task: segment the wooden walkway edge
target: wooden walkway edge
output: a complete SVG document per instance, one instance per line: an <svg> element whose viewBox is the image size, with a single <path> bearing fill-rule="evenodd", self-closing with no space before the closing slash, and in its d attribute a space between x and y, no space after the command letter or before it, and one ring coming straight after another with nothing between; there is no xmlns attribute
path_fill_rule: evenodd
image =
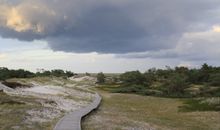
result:
<svg viewBox="0 0 220 130"><path fill-rule="evenodd" d="M91 104L84 108L77 110L73 112L69 113L62 118L63 119L60 119L56 125L53 130L81 130L81 119L85 116L87 115L98 107L101 102L101 97L96 93L95 99Z"/></svg>

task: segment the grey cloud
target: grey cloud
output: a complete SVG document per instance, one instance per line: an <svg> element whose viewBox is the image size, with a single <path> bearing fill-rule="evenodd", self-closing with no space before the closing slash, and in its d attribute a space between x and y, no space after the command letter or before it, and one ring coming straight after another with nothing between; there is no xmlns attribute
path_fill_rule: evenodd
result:
<svg viewBox="0 0 220 130"><path fill-rule="evenodd" d="M220 31L212 29L210 29L210 30L202 32L194 32L186 34L179 40L175 48L169 49L162 49L158 51L150 51L135 53L120 54L115 56L122 58L143 58L162 59L176 59L184 61L196 62L207 61L219 61L220 57L220 49L219 51L220 46L219 41L220 43Z"/></svg>
<svg viewBox="0 0 220 130"><path fill-rule="evenodd" d="M188 54L186 49L186 53L181 53L174 49L173 50L169 49L170 50L151 51L144 52L138 53L133 53L121 54L117 54L116 57L120 58L124 58L131 59L129 58L138 59L143 59L147 58L154 59L176 59L184 61L197 61L195 62L204 61L210 61L208 60L218 61L220 57L220 52L212 52L213 48L207 52L203 52L199 50L197 52L196 48L194 48L194 52L189 52Z"/></svg>
<svg viewBox="0 0 220 130"><path fill-rule="evenodd" d="M189 32L206 28L213 24L216 24L218 20L213 10L218 10L220 3L218 0L194 0L171 0L167 1L161 0L109 0L105 1L101 0L64 0L37 0L33 2L26 0L15 0L16 2L12 4L5 4L8 8L13 7L17 7L19 13L25 21L23 21L17 25L12 23L8 26L4 24L7 18L3 19L0 18L0 36L8 38L16 38L22 40L29 41L38 39L47 41L49 46L56 51L61 51L83 53L89 52L108 53L116 53L120 54L134 52L156 51L164 49L170 49L174 48L184 32ZM165 52L167 53L162 55L174 56L176 55ZM154 57L154 54L146 54L153 57ZM4 7L0 6L0 10ZM198 25L203 25L202 27Z"/></svg>

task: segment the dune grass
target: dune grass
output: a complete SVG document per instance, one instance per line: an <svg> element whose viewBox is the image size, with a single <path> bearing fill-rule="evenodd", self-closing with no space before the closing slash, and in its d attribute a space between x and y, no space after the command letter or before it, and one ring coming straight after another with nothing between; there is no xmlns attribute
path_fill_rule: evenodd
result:
<svg viewBox="0 0 220 130"><path fill-rule="evenodd" d="M60 116L53 119L49 119L49 118L44 120L44 117L42 117L43 121L41 123L41 117L32 117L33 115L27 113L30 111L39 111L46 112L43 110L47 110L47 106L42 105L41 100L40 98L32 96L24 95L26 96L18 95L14 95L10 94L10 95L3 92L0 92L0 130L16 130L14 129L23 130L52 130L55 125L59 119L58 118L63 116L64 115L60 115ZM60 86L66 88L75 90L79 92L88 93L95 93L90 90L87 90L77 84L78 82L73 81L68 79L56 77L36 77L32 78L19 78L9 79L6 81L11 82L19 83L23 85L28 85L33 86L33 84L44 85L55 86L53 87ZM74 95L59 95L67 99L69 99L73 100L77 102L90 102L92 101L92 97L78 97ZM87 85L86 82L82 82L81 85ZM48 103L54 103L54 101L49 101L48 99ZM47 99L42 99L46 101L47 101ZM30 119L34 119L33 121ZM61 114L63 114L62 111Z"/></svg>
<svg viewBox="0 0 220 130"><path fill-rule="evenodd" d="M98 89L103 98L103 101L99 109L84 119L83 124L83 130L104 130L102 129L110 130L127 130L131 129L140 130L150 129L148 128L159 130L220 130L220 112L214 111L191 111L189 112L183 111L182 112L180 108L186 105L185 103L186 99L163 98L157 97L142 96L138 95L130 94L121 94L111 93Z"/></svg>
<svg viewBox="0 0 220 130"><path fill-rule="evenodd" d="M35 99L31 97L27 98L28 97L23 97L11 96L1 92L0 95L0 129L3 130L13 130L17 129L22 130L29 130L35 128L33 129L51 130L52 126L53 123L49 122L45 123L35 123L31 124L25 123L26 121L27 114L26 112L27 110L39 108L39 110L42 106L39 103L35 102Z"/></svg>

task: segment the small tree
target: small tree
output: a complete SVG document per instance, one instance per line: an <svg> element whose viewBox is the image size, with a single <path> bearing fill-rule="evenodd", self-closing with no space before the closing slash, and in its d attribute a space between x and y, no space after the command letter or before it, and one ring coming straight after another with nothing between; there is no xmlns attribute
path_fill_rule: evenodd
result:
<svg viewBox="0 0 220 130"><path fill-rule="evenodd" d="M97 74L97 83L100 84L104 83L105 81L105 75L101 72Z"/></svg>
<svg viewBox="0 0 220 130"><path fill-rule="evenodd" d="M146 80L143 74L142 74L138 71L129 71L131 72L126 72L120 75L120 79L123 83L124 84L132 84L141 85L145 85L146 84Z"/></svg>
<svg viewBox="0 0 220 130"><path fill-rule="evenodd" d="M219 86L220 88L220 73L215 73L217 74L212 74L210 77L210 82L209 80L210 84L210 85L217 86Z"/></svg>
<svg viewBox="0 0 220 130"><path fill-rule="evenodd" d="M71 77L75 75L74 73L70 71L66 71L66 75L67 77Z"/></svg>
<svg viewBox="0 0 220 130"><path fill-rule="evenodd" d="M91 74L87 72L84 74L87 76L91 76Z"/></svg>
<svg viewBox="0 0 220 130"><path fill-rule="evenodd" d="M165 87L168 89L166 90L169 95L175 95L184 94L184 90L189 87L189 85L186 80L186 77L185 77L181 75L176 75L178 74L174 75L171 77L170 78L165 84Z"/></svg>
<svg viewBox="0 0 220 130"><path fill-rule="evenodd" d="M60 77L65 76L65 72L63 70L59 69L56 69L51 71L52 76Z"/></svg>
<svg viewBox="0 0 220 130"><path fill-rule="evenodd" d="M212 69L212 67L205 63L206 64L203 64L200 70L199 77L200 82L207 82L208 81L210 77L210 73Z"/></svg>

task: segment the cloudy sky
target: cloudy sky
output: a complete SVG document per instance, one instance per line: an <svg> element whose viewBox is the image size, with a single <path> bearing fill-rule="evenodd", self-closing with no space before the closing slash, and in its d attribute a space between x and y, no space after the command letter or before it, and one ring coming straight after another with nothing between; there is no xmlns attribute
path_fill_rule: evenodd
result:
<svg viewBox="0 0 220 130"><path fill-rule="evenodd" d="M34 71L38 68L53 69L59 68L71 70L75 72L121 72L129 70L139 70L143 71L153 67L161 68L165 66L182 66L197 67L206 62L212 65L220 65L220 0L0 0L0 66L12 68L24 68Z"/></svg>

